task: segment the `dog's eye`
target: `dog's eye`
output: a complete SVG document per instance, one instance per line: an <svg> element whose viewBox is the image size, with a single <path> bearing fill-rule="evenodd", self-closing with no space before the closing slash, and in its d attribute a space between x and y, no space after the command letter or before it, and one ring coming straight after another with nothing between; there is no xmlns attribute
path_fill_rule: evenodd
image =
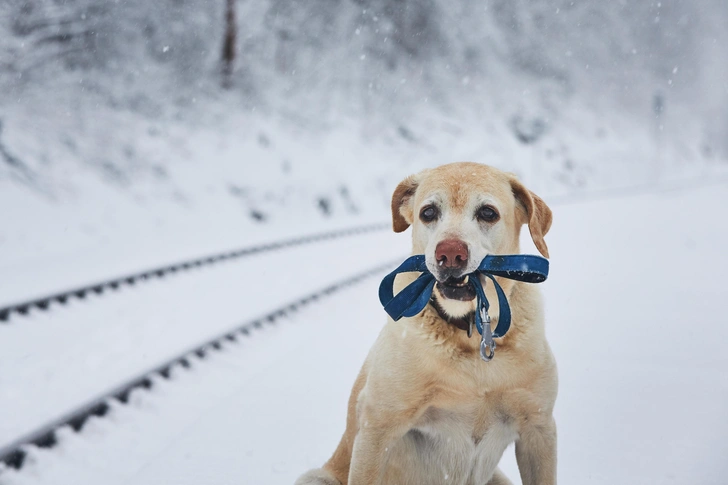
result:
<svg viewBox="0 0 728 485"><path fill-rule="evenodd" d="M496 221L499 219L499 215L497 211L493 207L489 206L481 206L476 212L476 216L478 220L491 223Z"/></svg>
<svg viewBox="0 0 728 485"><path fill-rule="evenodd" d="M424 222L431 222L438 218L439 213L438 209L434 206L425 206L420 212L420 219Z"/></svg>

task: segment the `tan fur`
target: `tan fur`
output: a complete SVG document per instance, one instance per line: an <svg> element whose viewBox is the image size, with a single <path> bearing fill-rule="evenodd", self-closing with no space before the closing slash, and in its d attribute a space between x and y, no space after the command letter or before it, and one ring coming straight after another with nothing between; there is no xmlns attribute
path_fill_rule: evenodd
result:
<svg viewBox="0 0 728 485"><path fill-rule="evenodd" d="M544 236L550 229L552 222L552 215L551 211L542 199L532 192L527 189L518 181L514 179L511 182L513 192L517 199L523 206L526 212L526 217L524 223L527 223L533 240L537 248L545 257L549 258L548 249L544 240Z"/></svg>
<svg viewBox="0 0 728 485"><path fill-rule="evenodd" d="M511 483L496 467L507 445L515 441L518 465L524 485L552 485L556 483L556 430L552 414L557 392L557 368L545 337L540 292L535 285L498 279L509 297L513 320L509 333L497 342L496 357L488 364L479 357L479 337L467 338L466 333L446 323L429 304L419 315L393 322L390 318L371 350L355 382L349 402L347 428L336 451L322 469L310 471L298 480L297 485L440 485L506 485ZM481 164L460 163L442 166L406 179L394 192L392 206L394 231L400 232L413 225L413 254L431 254L436 243L446 237L456 237L468 243L476 265L485 255L518 253L520 226L527 221L536 246L545 256L549 253L543 238L551 225L551 212L543 201L522 186L513 176ZM473 222L473 211L484 201L498 209L501 219L489 226ZM419 210L434 199L444 211L438 227L419 222ZM452 316L473 310L475 303L449 300L434 292L439 304ZM396 286L400 289L417 276L411 274L398 276ZM491 285L485 285L490 301L497 301ZM496 303L493 310L495 328L498 312Z"/></svg>
<svg viewBox="0 0 728 485"><path fill-rule="evenodd" d="M418 184L418 176L410 176L401 182L396 188L392 198L392 208L393 230L398 233L404 231L410 226L412 219L412 215L411 210L407 210L409 203L417 188Z"/></svg>

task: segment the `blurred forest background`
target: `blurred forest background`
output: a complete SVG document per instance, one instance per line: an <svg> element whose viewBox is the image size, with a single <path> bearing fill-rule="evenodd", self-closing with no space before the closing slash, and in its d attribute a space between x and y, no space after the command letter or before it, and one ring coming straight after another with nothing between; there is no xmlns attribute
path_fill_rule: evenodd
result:
<svg viewBox="0 0 728 485"><path fill-rule="evenodd" d="M728 4L723 0L602 1L586 0L108 0L4 0L0 5L0 203L23 207L30 218L56 219L58 207L69 207L64 221L90 234L109 221L152 219L163 225L167 214L181 211L191 223L220 212L224 219L257 224L300 216L351 215L373 210L382 215L398 178L424 167L459 160L476 160L516 172L535 190L550 194L653 183L663 180L711 176L728 166ZM0 233L0 246L15 236Z"/></svg>

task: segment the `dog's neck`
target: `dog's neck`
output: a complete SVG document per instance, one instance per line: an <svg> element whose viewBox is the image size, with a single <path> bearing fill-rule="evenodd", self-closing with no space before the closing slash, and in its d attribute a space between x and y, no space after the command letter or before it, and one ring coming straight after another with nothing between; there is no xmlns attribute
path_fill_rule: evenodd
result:
<svg viewBox="0 0 728 485"><path fill-rule="evenodd" d="M446 314L446 313L440 304L439 304L434 296L432 296L429 303L433 308L441 319L447 323L453 325L459 329L467 332L474 318L474 312L473 312L461 317L454 318Z"/></svg>

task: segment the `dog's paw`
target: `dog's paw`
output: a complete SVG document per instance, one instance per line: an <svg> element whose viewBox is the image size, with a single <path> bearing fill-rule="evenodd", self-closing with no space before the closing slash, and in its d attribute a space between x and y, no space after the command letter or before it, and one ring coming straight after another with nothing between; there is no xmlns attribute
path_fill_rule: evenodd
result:
<svg viewBox="0 0 728 485"><path fill-rule="evenodd" d="M307 472L305 474L298 478L294 485L341 485L341 483L330 473L326 470L321 468L319 469L314 469Z"/></svg>

